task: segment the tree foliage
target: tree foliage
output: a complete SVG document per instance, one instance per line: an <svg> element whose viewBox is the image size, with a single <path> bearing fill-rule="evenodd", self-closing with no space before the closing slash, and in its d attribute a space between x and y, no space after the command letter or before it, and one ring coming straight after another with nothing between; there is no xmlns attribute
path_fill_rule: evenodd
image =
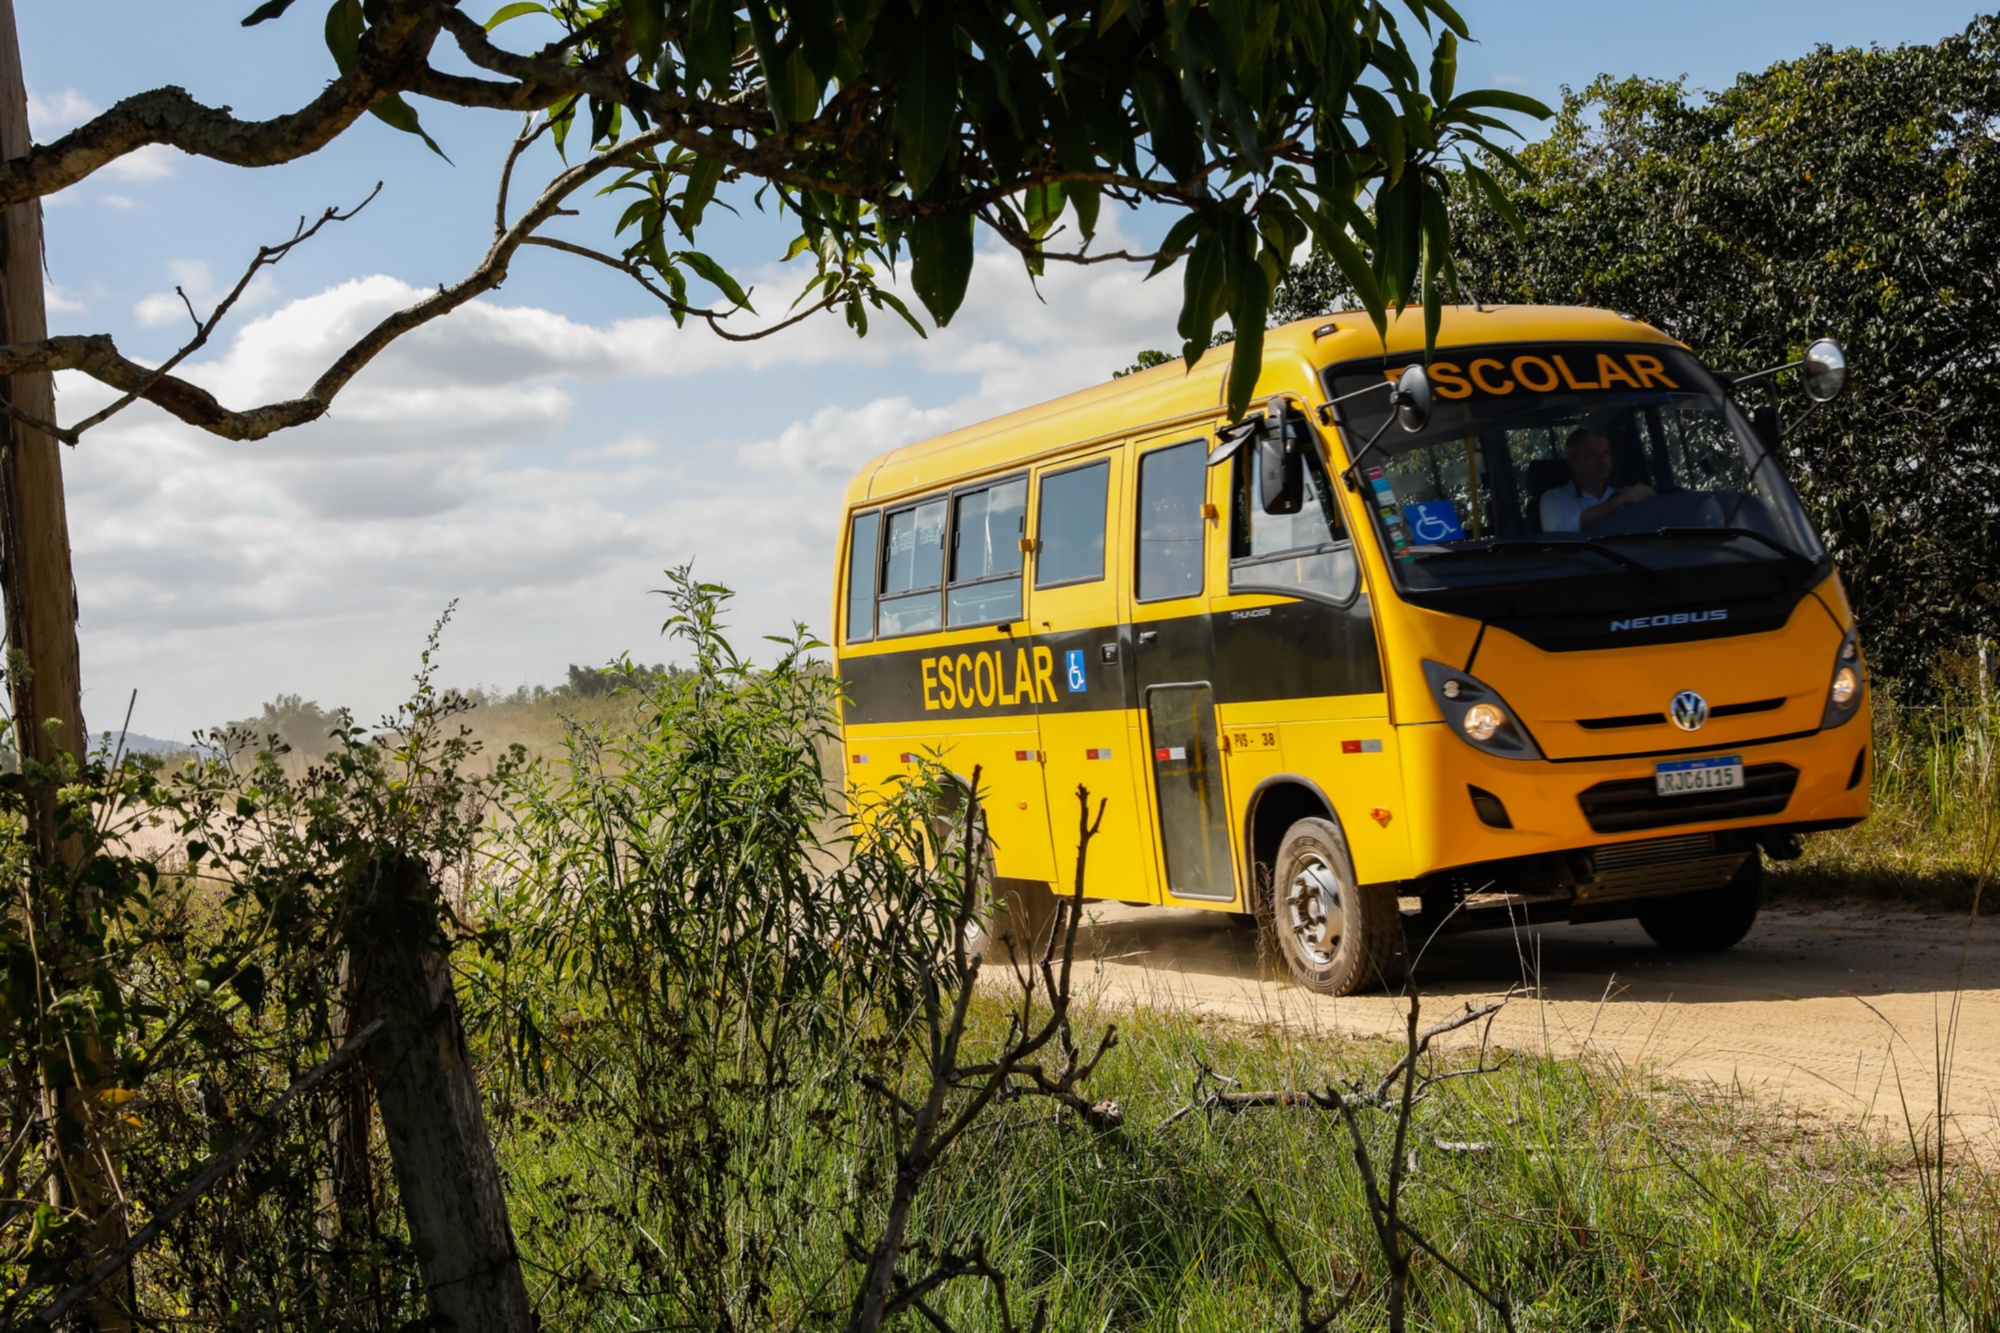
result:
<svg viewBox="0 0 2000 1333"><path fill-rule="evenodd" d="M287 161L319 150L366 112L416 135L424 100L529 114L501 175L492 246L475 270L371 328L298 398L247 409L227 409L202 388L124 357L108 335L74 335L0 348L0 373L74 368L221 436L251 440L317 418L355 373L397 337L499 286L522 245L546 246L626 273L682 320L700 318L728 337L757 337L821 310L837 309L858 333L883 311L920 323L883 276L899 264L930 320L944 325L963 302L981 224L1015 249L1033 274L1050 262L1140 261L1158 273L1185 257L1182 352L1191 362L1225 317L1238 332L1231 386L1238 411L1249 397L1270 295L1308 240L1327 254L1372 313L1416 301L1435 311L1448 284L1451 216L1445 205L1445 160L1456 157L1462 179L1500 193L1487 165L1511 161L1492 137L1506 114L1547 115L1546 107L1514 92L1457 89L1457 49L1468 30L1446 0L1305 0L1260 6L1237 0L953 0L797 0L780 6L697 0L517 0L481 21L445 0L333 0L324 23L338 77L301 110L253 123L167 87L129 98L53 143L0 165L0 206L48 196L153 142L245 167ZM753 295L700 241L724 205L751 204L781 219L792 236L785 257L813 268L792 311L749 334L730 321L754 312ZM1165 242L1145 255L1094 247L1105 202L1171 210ZM508 202L513 174L545 136L569 162L518 213ZM590 191L622 206L607 238L548 234ZM293 0L268 0L244 22L297 21ZM310 234L303 229L256 260L268 266ZM540 25L541 46L505 44Z"/></svg>
<svg viewBox="0 0 2000 1333"><path fill-rule="evenodd" d="M1847 396L1793 424L1783 450L1786 468L1835 556L1869 638L1872 662L1904 691L1928 688L1937 656L1993 629L2000 590L2000 212L2000 20L1985 17L1937 45L1865 50L1820 48L1699 97L1677 82L1603 78L1567 98L1549 137L1520 153L1535 179L1514 197L1527 231L1521 240L1491 197L1459 189L1451 195L1462 285L1485 302L1581 303L1626 311L1679 337L1720 371L1748 371L1796 359L1817 335L1841 339L1856 370ZM1300 318L1348 302L1338 271L1319 262L1281 293L1273 313ZM1796 392L1785 399L1788 420L1806 406Z"/></svg>

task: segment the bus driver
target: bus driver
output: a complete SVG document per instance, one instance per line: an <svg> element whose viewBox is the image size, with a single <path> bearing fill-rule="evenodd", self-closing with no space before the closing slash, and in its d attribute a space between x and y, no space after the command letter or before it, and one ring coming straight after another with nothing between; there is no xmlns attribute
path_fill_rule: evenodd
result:
<svg viewBox="0 0 2000 1333"><path fill-rule="evenodd" d="M1655 491L1644 482L1625 488L1611 488L1612 458L1609 437L1587 426L1576 430L1567 438L1565 452L1572 480L1543 493L1539 500L1541 527L1543 532L1588 532L1619 508L1655 497Z"/></svg>

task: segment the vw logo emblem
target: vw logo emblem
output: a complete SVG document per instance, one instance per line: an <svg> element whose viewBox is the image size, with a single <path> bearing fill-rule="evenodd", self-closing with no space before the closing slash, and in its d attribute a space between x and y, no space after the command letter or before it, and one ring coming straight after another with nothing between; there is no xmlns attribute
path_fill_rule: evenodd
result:
<svg viewBox="0 0 2000 1333"><path fill-rule="evenodd" d="M1693 690L1678 692L1672 699L1669 711L1672 720L1682 731L1693 732L1699 730L1705 723L1708 717L1709 708L1704 698Z"/></svg>

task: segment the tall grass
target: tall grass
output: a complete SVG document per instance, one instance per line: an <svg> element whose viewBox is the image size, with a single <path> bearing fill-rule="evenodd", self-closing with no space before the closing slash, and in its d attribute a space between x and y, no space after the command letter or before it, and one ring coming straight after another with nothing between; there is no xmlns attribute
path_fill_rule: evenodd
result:
<svg viewBox="0 0 2000 1333"><path fill-rule="evenodd" d="M1925 1191L1906 1153L1858 1130L1833 1130L1746 1093L1696 1089L1603 1062L1524 1057L1493 1074L1444 1084L1416 1110L1407 1213L1457 1265L1511 1294L1521 1329L2000 1329L2000 1176L1976 1162L1953 1165L1941 1214L1949 1315L1942 1323L1926 1243ZM1393 1045L1213 1023L1170 1011L1119 1014L1121 1045L1103 1063L1091 1091L1124 1105L1124 1127L1099 1133L1045 1104L1005 1106L937 1172L918 1219L919 1243L943 1247L983 1238L989 1260L1008 1273L1017 1311L1045 1301L1048 1329L1216 1332L1297 1327L1295 1292L1250 1200L1252 1187L1273 1216L1286 1256L1322 1294L1384 1280L1360 1182L1336 1117L1308 1105L1170 1120L1188 1102L1198 1060L1248 1087L1305 1089L1372 1081L1399 1053ZM519 1104L502 1148L514 1174L516 1217L549 1327L608 1330L678 1325L688 1311L646 1290L645 1238L671 1233L676 1219L609 1208L622 1192L598 1178L616 1146L595 1141L596 1130L530 1100ZM767 1328L819 1327L839 1297L798 1279L839 1274L840 1216L867 1211L871 1152L798 1123L787 1127L777 1155L832 1155L816 1175L828 1197L772 1268ZM1434 1259L1417 1258L1413 1328L1474 1329L1498 1324ZM990 1293L973 1283L945 1288L935 1305L952 1329L993 1327ZM1380 1302L1366 1302L1336 1327L1378 1328ZM998 1006L982 1012L983 1040L998 1037ZM1393 1127L1392 1112L1373 1125L1378 1151Z"/></svg>
<svg viewBox="0 0 2000 1333"><path fill-rule="evenodd" d="M1778 864L1769 882L1774 894L1813 898L1852 896L1897 900L1959 912L1972 908L1980 883L1991 874L2000 845L2000 693L1961 692L1939 704L1903 707L1878 696L1874 710L1872 810L1868 820L1855 828L1811 836L1799 861Z"/></svg>

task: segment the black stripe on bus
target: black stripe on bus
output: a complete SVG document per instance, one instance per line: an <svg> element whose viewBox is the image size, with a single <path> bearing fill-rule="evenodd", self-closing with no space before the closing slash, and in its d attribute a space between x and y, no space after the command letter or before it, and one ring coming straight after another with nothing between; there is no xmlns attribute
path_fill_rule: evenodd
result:
<svg viewBox="0 0 2000 1333"><path fill-rule="evenodd" d="M848 699L843 718L850 725L966 717L1000 717L1137 708L1148 685L1174 681L1210 680L1217 704L1382 693L1383 679L1368 600L1364 593L1345 608L1303 599L1265 607L1040 634L1008 634L989 627L920 649L846 654L838 666Z"/></svg>

